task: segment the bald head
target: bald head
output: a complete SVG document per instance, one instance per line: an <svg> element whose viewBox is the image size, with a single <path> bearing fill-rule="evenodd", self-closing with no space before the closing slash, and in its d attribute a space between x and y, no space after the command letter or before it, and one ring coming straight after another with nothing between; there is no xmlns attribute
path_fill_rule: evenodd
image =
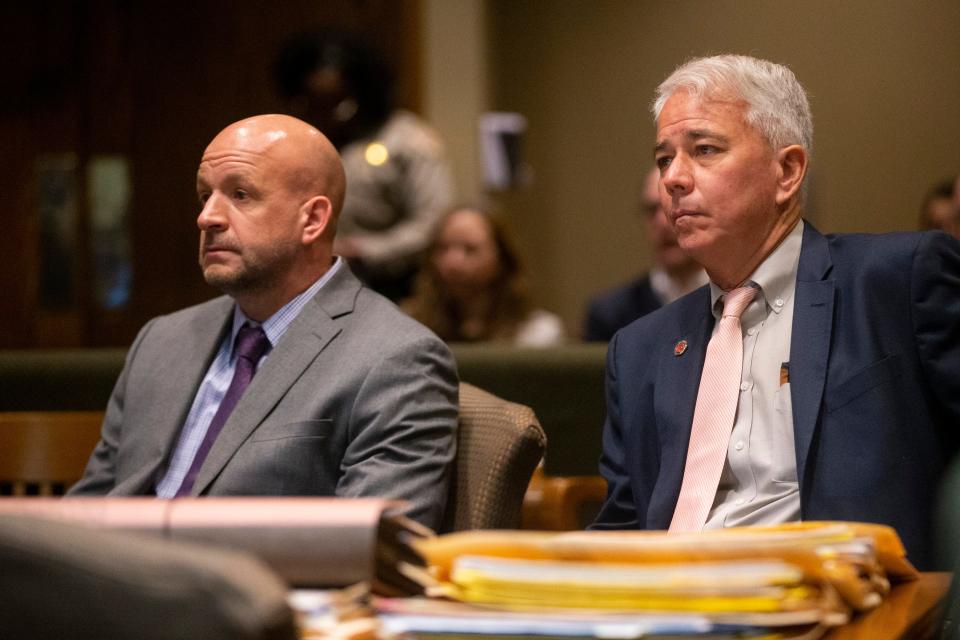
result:
<svg viewBox="0 0 960 640"><path fill-rule="evenodd" d="M286 115L262 115L236 122L219 133L205 150L197 174L197 192L201 207L197 222L200 233L200 264L207 282L234 297L248 317L262 321L317 280L333 263L333 245L337 218L344 199L345 177L339 155L324 135L304 122Z"/></svg>
<svg viewBox="0 0 960 640"><path fill-rule="evenodd" d="M267 114L252 117L233 123L220 132L210 143L204 153L203 160L214 159L219 156L240 151L267 158L274 162L274 169L282 173L288 187L304 196L323 195L330 199L335 219L339 215L344 199L346 180L340 156L328 139L319 131L305 122L290 116L278 114Z"/></svg>

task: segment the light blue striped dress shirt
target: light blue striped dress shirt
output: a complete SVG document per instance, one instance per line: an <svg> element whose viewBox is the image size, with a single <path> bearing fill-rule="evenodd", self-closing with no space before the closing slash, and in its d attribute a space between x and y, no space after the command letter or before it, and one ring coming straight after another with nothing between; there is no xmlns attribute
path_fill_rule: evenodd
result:
<svg viewBox="0 0 960 640"><path fill-rule="evenodd" d="M225 336L213 361L200 385L182 430L167 471L156 487L156 496L163 498L171 498L176 494L230 385L235 369L237 359L233 348L237 333L244 323L256 326L255 322L246 317L239 308L235 305L231 331ZM294 298L263 323L262 327L271 345L271 349L276 346L289 326L307 304L341 267L341 258L337 257L331 268L305 291ZM258 370L269 356L269 351L258 363Z"/></svg>

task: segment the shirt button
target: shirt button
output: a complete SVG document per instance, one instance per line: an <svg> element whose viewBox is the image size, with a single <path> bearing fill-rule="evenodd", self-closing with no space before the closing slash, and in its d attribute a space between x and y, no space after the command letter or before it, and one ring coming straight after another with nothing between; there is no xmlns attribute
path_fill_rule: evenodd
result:
<svg viewBox="0 0 960 640"><path fill-rule="evenodd" d="M782 307L784 304L784 300L781 298L777 298L774 303L777 307Z"/></svg>
<svg viewBox="0 0 960 640"><path fill-rule="evenodd" d="M752 384L748 381L743 381L740 386L741 391L746 391L750 389Z"/></svg>
<svg viewBox="0 0 960 640"><path fill-rule="evenodd" d="M744 446L745 446L743 441L741 440L742 441L737 441L735 444L735 448L738 452L739 451L743 450Z"/></svg>
<svg viewBox="0 0 960 640"><path fill-rule="evenodd" d="M745 503L745 500L742 498L738 498L735 502L736 505L741 506Z"/></svg>
<svg viewBox="0 0 960 640"><path fill-rule="evenodd" d="M751 336L755 335L757 333L757 329L752 327L747 330L747 334Z"/></svg>

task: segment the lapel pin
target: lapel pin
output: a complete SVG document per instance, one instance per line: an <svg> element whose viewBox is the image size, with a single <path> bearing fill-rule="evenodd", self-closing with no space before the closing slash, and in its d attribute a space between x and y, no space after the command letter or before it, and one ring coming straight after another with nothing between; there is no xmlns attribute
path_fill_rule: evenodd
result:
<svg viewBox="0 0 960 640"><path fill-rule="evenodd" d="M688 344L687 340L681 339L675 344L673 352L675 356L681 356L687 350Z"/></svg>

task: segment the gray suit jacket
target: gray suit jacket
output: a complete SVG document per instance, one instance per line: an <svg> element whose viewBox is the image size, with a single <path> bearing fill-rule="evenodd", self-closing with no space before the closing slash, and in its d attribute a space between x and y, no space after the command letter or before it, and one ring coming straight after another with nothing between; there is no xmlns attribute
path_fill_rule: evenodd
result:
<svg viewBox="0 0 960 640"><path fill-rule="evenodd" d="M450 467L454 457L457 416L457 378L453 358L444 343L381 296L363 287L344 264L293 322L255 376L207 456L193 488L192 495L292 495L383 496L411 501L409 515L432 528L439 526L446 500ZM80 480L68 495L149 495L165 470L194 397L231 321L234 301L225 296L148 322L133 343L108 405L101 437Z"/></svg>

